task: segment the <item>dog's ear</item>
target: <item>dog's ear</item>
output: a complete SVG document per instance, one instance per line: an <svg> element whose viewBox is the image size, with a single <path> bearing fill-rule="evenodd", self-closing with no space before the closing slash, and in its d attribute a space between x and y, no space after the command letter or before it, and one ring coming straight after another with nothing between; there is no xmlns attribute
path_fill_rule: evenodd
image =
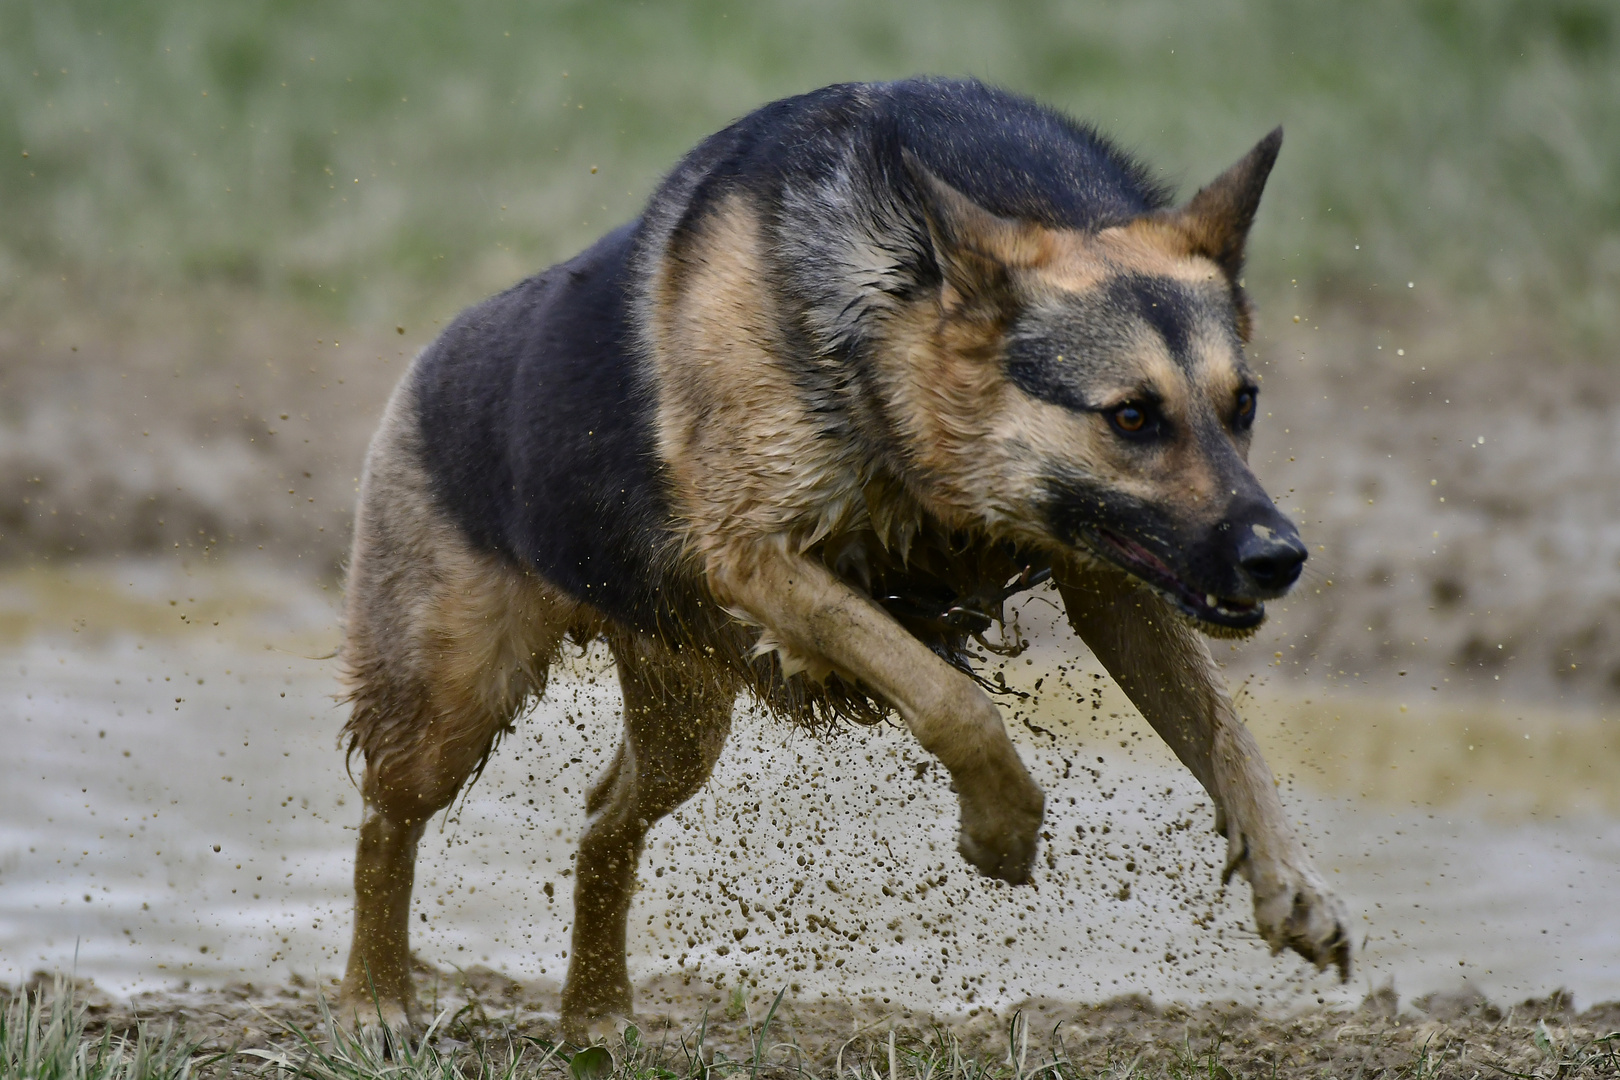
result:
<svg viewBox="0 0 1620 1080"><path fill-rule="evenodd" d="M1279 126L1256 144L1248 154L1199 191L1185 206L1158 211L1132 221L1128 229L1143 231L1178 254L1206 257L1216 263L1227 278L1235 311L1237 333L1243 342L1250 341L1253 321L1252 303L1240 282L1245 258L1246 243L1264 187L1280 150L1284 131Z"/></svg>
<svg viewBox="0 0 1620 1080"><path fill-rule="evenodd" d="M1039 260L1041 247L1038 227L993 214L933 173L910 150L902 150L902 158L923 210L933 259L943 278L942 302L948 311L989 316L1005 311L1015 301L1010 274L1014 269L1031 266Z"/></svg>
<svg viewBox="0 0 1620 1080"><path fill-rule="evenodd" d="M1214 261L1234 284L1239 280L1244 263L1246 242L1264 187L1278 155L1283 137L1282 127L1278 127L1261 140L1240 160L1203 188L1184 206L1150 215L1155 222L1169 225L1182 241L1188 254L1206 257Z"/></svg>

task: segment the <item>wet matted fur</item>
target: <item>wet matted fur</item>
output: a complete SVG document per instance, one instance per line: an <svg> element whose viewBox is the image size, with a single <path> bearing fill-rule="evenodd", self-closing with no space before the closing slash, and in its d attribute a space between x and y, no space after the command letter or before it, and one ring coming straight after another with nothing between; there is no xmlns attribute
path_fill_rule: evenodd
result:
<svg viewBox="0 0 1620 1080"><path fill-rule="evenodd" d="M562 1018L571 1037L632 1008L624 951L626 913L647 828L701 788L723 748L735 699L745 689L775 713L813 727L897 715L951 773L961 800L960 851L984 874L1028 881L1045 804L973 669L966 643L996 622L1010 594L1054 578L1075 631L1212 795L1232 872L1250 881L1263 937L1349 974L1348 920L1287 823L1270 773L1235 710L1200 636L1247 634L1298 576L1306 550L1245 464L1259 385L1243 360L1251 316L1240 278L1245 240L1282 137L1276 131L1182 207L1093 130L1017 96L968 81L914 80L833 87L766 106L699 144L661 184L642 216L576 256L463 313L417 360L396 391L366 461L348 589L344 658L354 709L344 732L364 760L354 937L343 988L346 1009L396 1025L413 1018L407 919L417 843L427 822L476 774L525 701L540 693L562 640L606 637L624 689L624 741L588 797Z"/></svg>

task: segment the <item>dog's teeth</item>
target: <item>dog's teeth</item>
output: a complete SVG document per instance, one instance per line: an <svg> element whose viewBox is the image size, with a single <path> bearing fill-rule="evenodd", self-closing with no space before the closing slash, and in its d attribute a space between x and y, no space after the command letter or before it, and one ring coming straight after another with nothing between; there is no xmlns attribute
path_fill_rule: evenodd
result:
<svg viewBox="0 0 1620 1080"><path fill-rule="evenodd" d="M1207 606L1213 608L1218 607L1218 598L1212 594L1206 594L1204 599Z"/></svg>

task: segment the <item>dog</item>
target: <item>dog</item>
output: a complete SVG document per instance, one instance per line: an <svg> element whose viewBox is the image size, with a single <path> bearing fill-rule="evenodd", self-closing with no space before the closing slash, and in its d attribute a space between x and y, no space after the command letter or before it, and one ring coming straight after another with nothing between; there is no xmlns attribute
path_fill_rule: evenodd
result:
<svg viewBox="0 0 1620 1080"><path fill-rule="evenodd" d="M364 760L353 938L340 998L350 1015L404 1028L416 1018L407 925L416 849L426 823L477 775L526 702L545 692L548 669L564 640L606 639L622 683L624 732L614 758L587 793L562 1022L571 1040L633 1010L624 942L638 859L649 827L701 789L720 754L741 692L789 720L822 730L896 715L950 773L960 800L959 853L982 873L1015 884L1030 880L1045 799L1018 756L968 650L1014 592L1052 580L1074 630L1213 798L1230 874L1248 879L1263 939L1349 978L1350 921L1288 824L1273 781L1201 638L1248 635L1297 578L1308 551L1246 465L1260 382L1243 359L1253 316L1241 277L1247 235L1282 140L1280 128L1180 207L1131 159L1090 128L1026 99L970 80L916 79L834 86L767 105L700 143L661 183L642 215L576 256L466 311L420 354L393 394L367 455L348 577L342 657L352 710L343 735Z"/></svg>

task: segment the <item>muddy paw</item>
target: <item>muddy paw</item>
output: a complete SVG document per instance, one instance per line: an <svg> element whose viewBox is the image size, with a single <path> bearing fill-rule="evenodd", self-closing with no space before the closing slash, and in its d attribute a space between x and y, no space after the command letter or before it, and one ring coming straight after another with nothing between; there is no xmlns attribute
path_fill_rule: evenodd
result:
<svg viewBox="0 0 1620 1080"><path fill-rule="evenodd" d="M616 1033L622 1033L625 1025L631 1022L632 997L627 978L620 980L608 980L604 983L583 985L571 978L565 986L561 1006L561 1025L565 1039L576 1046L588 1046L605 1040L612 1042Z"/></svg>
<svg viewBox="0 0 1620 1080"><path fill-rule="evenodd" d="M582 1047L605 1043L618 1044L626 1027L632 1020L629 1009L602 1012L582 1013L571 1013L565 1010L560 1018L564 1038L571 1044Z"/></svg>
<svg viewBox="0 0 1620 1080"><path fill-rule="evenodd" d="M1015 885L1030 881L1044 809L1044 792L1025 775L1021 783L1006 785L986 796L972 797L964 790L960 801L961 813L958 847L960 854L984 875L999 878Z"/></svg>
<svg viewBox="0 0 1620 1080"><path fill-rule="evenodd" d="M1352 967L1350 921L1344 903L1329 891L1313 867L1303 859L1273 862L1268 865L1250 856L1246 874L1254 889L1257 928L1276 954L1288 947L1316 965L1319 970L1335 966L1342 982L1348 982Z"/></svg>

